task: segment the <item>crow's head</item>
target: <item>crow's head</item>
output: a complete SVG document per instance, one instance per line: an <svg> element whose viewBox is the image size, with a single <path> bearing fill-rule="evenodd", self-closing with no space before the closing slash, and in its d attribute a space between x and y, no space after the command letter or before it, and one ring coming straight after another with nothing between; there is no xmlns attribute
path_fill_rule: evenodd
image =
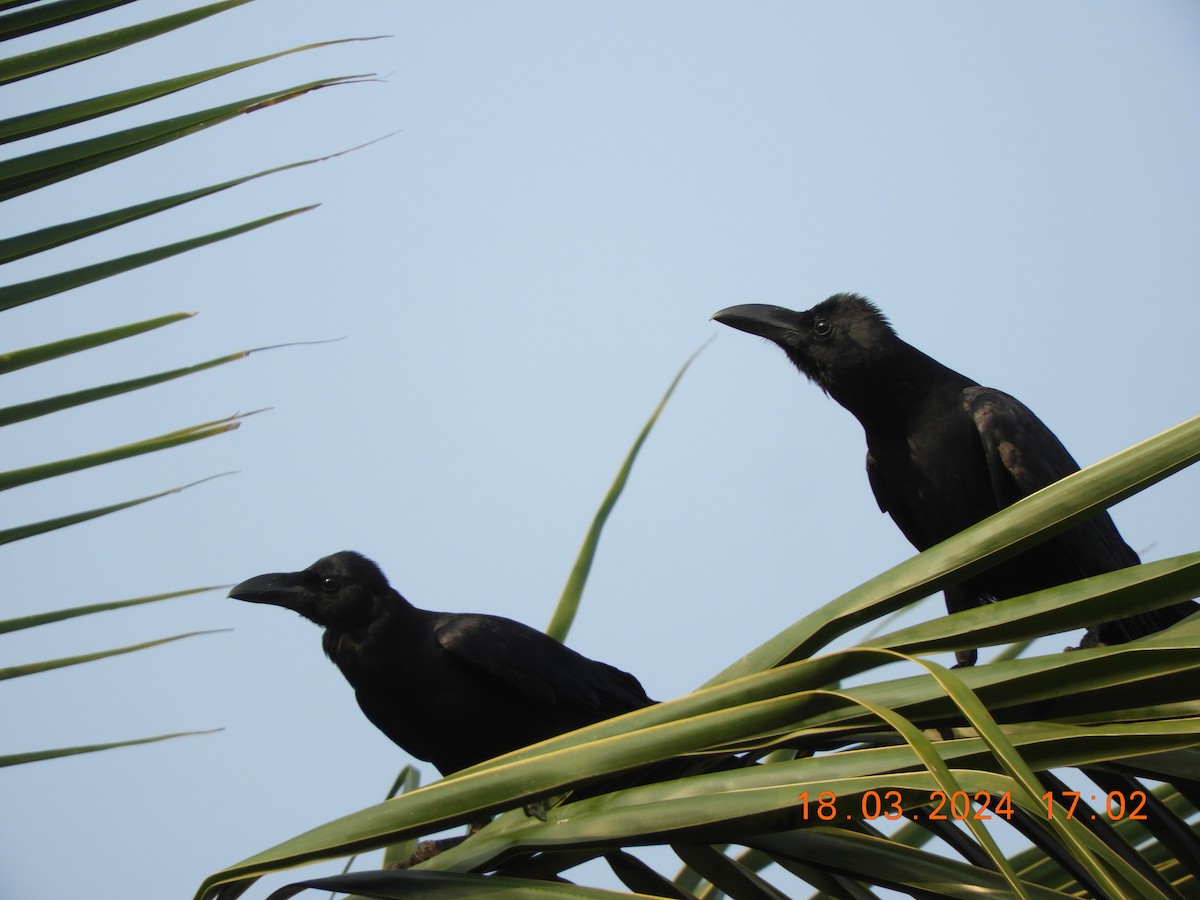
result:
<svg viewBox="0 0 1200 900"><path fill-rule="evenodd" d="M839 390L870 376L875 368L886 363L896 347L903 345L886 319L873 303L855 294L836 294L808 310L794 311L772 305L750 304L726 308L713 315L714 320L731 327L769 339L782 348L797 368L826 392L838 399Z"/></svg>
<svg viewBox="0 0 1200 900"><path fill-rule="evenodd" d="M300 572L265 574L243 581L228 593L231 598L287 608L326 628L350 630L367 624L378 614L377 604L395 600L395 592L391 590L385 577L375 563L354 551L343 551L322 558Z"/></svg>

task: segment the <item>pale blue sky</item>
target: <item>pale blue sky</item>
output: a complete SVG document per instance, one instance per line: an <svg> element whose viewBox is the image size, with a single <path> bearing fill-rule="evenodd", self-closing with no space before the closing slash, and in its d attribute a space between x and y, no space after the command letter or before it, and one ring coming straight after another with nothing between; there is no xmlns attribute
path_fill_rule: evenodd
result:
<svg viewBox="0 0 1200 900"><path fill-rule="evenodd" d="M331 74L380 73L381 82L324 91L5 205L6 236L398 133L384 142L5 268L7 284L321 200L322 208L257 233L4 314L1 351L183 309L201 314L162 332L6 377L4 404L262 345L345 336L340 343L275 351L165 387L4 430L5 469L133 440L238 411L273 406L231 436L6 493L2 527L127 499L232 469L240 473L103 521L5 547L7 615L241 579L350 547L370 555L417 606L498 613L544 626L588 523L623 455L680 363L715 332L650 439L606 534L570 644L638 675L656 698L681 694L807 612L911 553L869 494L858 424L794 372L777 349L708 322L712 311L746 301L805 308L836 291L861 291L884 308L903 337L951 366L1030 404L1086 465L1197 414L1200 271L1200 7L1191 2L927 3L295 3L261 0L168 38L5 90L5 115L330 37L390 34L387 40L302 54L38 143L42 147ZM4 684L0 753L224 726L220 734L0 771L0 890L5 896L188 897L207 873L380 798L406 757L365 722L309 623L275 610L238 604L219 593L6 637L3 657L16 663L215 627L234 631ZM1115 509L1128 542L1154 559L1197 549L1200 475L1189 471ZM109 14L80 33L182 9L188 3L150 0Z"/></svg>

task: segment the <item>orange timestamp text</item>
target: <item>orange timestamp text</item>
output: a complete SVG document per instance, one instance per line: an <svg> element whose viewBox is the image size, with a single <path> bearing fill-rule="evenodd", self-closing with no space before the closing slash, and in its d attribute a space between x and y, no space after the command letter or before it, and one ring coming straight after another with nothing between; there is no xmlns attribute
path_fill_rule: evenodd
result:
<svg viewBox="0 0 1200 900"><path fill-rule="evenodd" d="M869 820L965 820L984 821L996 818L1011 820L1015 813L1010 791L1000 793L956 791L948 794L940 790L930 791L928 800L914 804L911 797L907 804L911 810L906 812L903 795L897 790L869 790L857 796L857 809L846 809L833 791L821 791L812 799L807 791L798 794L802 820L832 821L858 818ZM1046 818L1090 818L1145 820L1146 792L1135 790L1128 792L1109 792L1101 797L1089 796L1092 801L1103 800L1104 806L1099 812L1086 803L1078 809L1082 794L1076 791L1047 792L1040 798L1046 805Z"/></svg>

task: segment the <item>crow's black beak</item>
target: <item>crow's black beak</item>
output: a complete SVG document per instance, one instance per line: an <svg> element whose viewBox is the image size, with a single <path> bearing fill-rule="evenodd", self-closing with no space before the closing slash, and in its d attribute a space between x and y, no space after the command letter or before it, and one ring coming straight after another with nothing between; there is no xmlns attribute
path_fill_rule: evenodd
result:
<svg viewBox="0 0 1200 900"><path fill-rule="evenodd" d="M231 598L250 602L274 605L302 612L307 605L306 600L309 594L302 573L274 573L257 576L244 581L232 588L228 595Z"/></svg>
<svg viewBox="0 0 1200 900"><path fill-rule="evenodd" d="M763 337L776 342L781 342L787 334L796 330L797 324L797 314L793 311L781 307L763 304L744 304L723 309L713 315L712 320L736 329Z"/></svg>

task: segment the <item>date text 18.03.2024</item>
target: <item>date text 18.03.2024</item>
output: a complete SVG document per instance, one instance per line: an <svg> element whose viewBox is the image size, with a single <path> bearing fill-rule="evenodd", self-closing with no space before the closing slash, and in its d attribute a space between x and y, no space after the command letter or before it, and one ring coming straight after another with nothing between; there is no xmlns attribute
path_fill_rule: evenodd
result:
<svg viewBox="0 0 1200 900"><path fill-rule="evenodd" d="M833 791L820 791L812 801L808 791L798 794L804 820L832 821L859 818L870 820L881 818L891 820L923 818L929 820L986 820L996 817L1008 820L1012 818L1014 810L1010 792L999 793L958 791L948 794L940 790L930 791L928 800L915 801L909 791L908 812L904 808L904 797L899 790L869 790L859 795L857 805L848 797L840 800ZM1082 793L1077 791L1046 792L1042 797L1047 817L1080 818L1118 820L1122 819L1145 820L1146 793L1138 789L1127 793L1118 791L1088 796L1088 800L1102 803L1103 807L1095 808L1085 802L1081 808ZM848 800L852 808L845 809Z"/></svg>

